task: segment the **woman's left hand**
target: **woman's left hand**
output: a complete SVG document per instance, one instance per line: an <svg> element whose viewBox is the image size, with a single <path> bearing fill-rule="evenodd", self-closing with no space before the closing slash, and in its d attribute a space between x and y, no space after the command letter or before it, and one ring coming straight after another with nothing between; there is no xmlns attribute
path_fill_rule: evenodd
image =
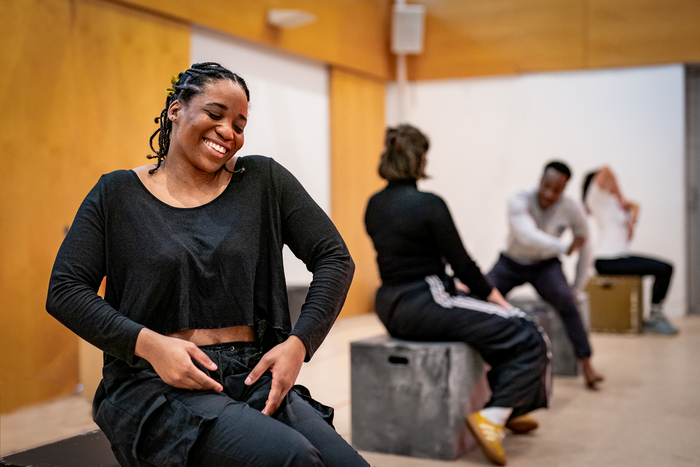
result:
<svg viewBox="0 0 700 467"><path fill-rule="evenodd" d="M257 381L262 374L269 369L272 374L272 384L265 407L261 413L271 416L277 410L285 396L295 383L306 355L306 348L299 338L293 335L284 342L276 346L266 353L245 380L245 385L250 385Z"/></svg>

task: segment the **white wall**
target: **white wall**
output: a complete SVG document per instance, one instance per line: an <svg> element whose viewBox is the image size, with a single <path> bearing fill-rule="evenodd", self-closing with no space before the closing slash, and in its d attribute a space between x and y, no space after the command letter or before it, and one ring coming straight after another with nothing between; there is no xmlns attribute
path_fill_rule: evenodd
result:
<svg viewBox="0 0 700 467"><path fill-rule="evenodd" d="M507 233L505 208L507 196L520 189L536 186L543 167L548 160L560 159L568 163L574 172L566 193L580 200L581 182L586 172L604 164L609 164L618 175L624 195L640 203L641 211L636 237L632 244L633 251L669 259L676 265L672 286L666 305L668 313L675 316L685 313L684 196L683 160L684 156L684 81L683 66L673 66L597 71L549 73L500 78L428 81L410 84L408 121L423 130L431 140L427 170L433 178L421 183L421 189L439 194L447 201L465 244L484 272L490 271L504 245ZM390 84L387 99L387 122L397 124L397 88ZM573 261L567 260L564 266L571 279L573 271ZM531 294L526 287L514 293Z"/></svg>
<svg viewBox="0 0 700 467"><path fill-rule="evenodd" d="M328 213L330 209L330 160L328 70L324 64L270 49L203 28L195 27L192 32L191 47L191 59L193 63L211 61L220 63L245 79L251 94L248 121L245 131L245 143L238 155L257 154L273 157L294 174L319 205ZM285 246L285 268L288 285L308 284L312 276Z"/></svg>

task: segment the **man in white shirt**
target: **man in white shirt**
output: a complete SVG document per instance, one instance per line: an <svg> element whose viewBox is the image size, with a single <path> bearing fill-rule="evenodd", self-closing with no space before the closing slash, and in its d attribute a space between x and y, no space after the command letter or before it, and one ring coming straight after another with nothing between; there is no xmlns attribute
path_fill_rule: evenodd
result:
<svg viewBox="0 0 700 467"><path fill-rule="evenodd" d="M548 302L559 312L576 355L581 361L584 375L588 387L594 389L604 378L592 368L590 345L574 297L585 285L591 253L588 237L588 226L584 211L578 202L562 194L571 175L570 169L564 163L555 161L546 165L538 188L518 192L508 200L509 233L507 247L487 277L504 297L512 288L529 282L544 300ZM579 257L576 279L572 288L568 284L559 259L560 254L571 254L579 251ZM575 237L572 243L559 238L570 227Z"/></svg>

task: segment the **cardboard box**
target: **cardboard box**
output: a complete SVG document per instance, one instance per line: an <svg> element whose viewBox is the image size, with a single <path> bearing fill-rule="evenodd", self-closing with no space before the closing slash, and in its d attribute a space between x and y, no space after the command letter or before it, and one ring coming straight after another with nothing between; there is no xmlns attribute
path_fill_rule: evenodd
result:
<svg viewBox="0 0 700 467"><path fill-rule="evenodd" d="M603 275L598 275L591 277L586 288L589 297L590 309L590 330L602 332L617 332L642 333L644 328L643 317L643 293L641 276Z"/></svg>

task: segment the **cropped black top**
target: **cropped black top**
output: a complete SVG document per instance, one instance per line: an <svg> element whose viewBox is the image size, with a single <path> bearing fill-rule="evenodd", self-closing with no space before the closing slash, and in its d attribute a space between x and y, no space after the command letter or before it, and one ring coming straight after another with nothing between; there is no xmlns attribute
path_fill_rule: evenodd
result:
<svg viewBox="0 0 700 467"><path fill-rule="evenodd" d="M84 200L58 253L50 279L46 310L83 338L107 353L108 357L133 362L137 334L144 327L163 334L190 329L213 329L241 325L254 326L264 351L284 340L291 332L303 341L309 359L328 333L342 306L353 275L354 265L344 242L328 217L290 173L272 159L260 156L238 158L235 174L223 193L207 204L193 208L177 208L161 202L147 190L134 171L123 170L104 175ZM282 257L284 243L305 263L313 278L306 301L293 331L290 322ZM95 293L105 275L107 279L104 300Z"/></svg>

